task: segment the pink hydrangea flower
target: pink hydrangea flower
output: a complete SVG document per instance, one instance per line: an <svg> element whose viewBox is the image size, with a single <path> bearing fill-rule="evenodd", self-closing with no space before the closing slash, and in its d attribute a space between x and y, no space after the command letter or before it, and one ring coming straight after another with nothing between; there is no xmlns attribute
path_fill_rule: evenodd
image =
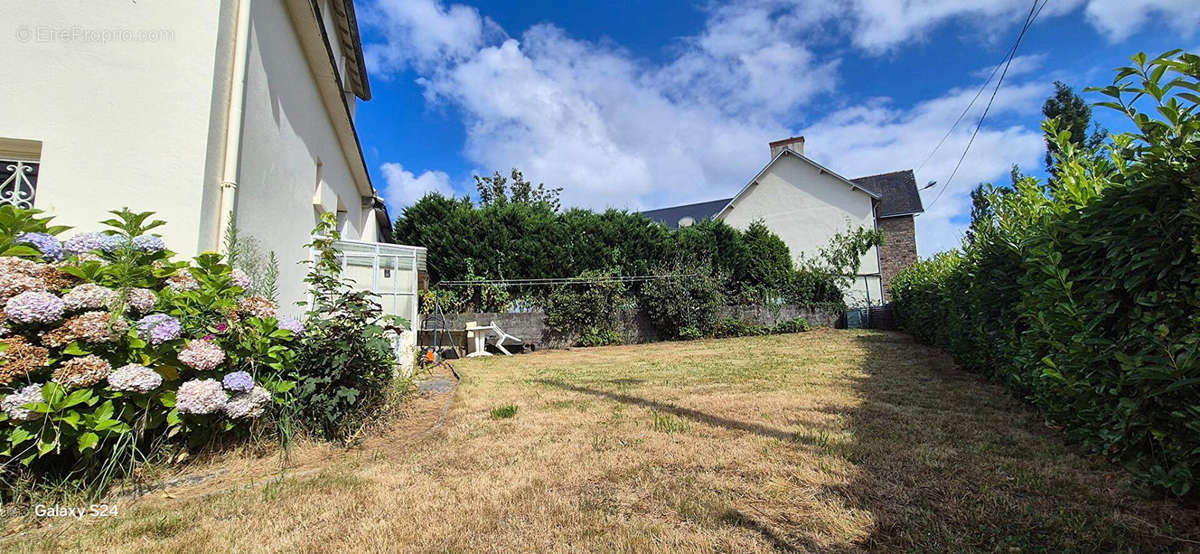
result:
<svg viewBox="0 0 1200 554"><path fill-rule="evenodd" d="M184 269L177 272L166 279L166 283L169 288L177 293L182 292L199 290L200 284L188 269Z"/></svg>
<svg viewBox="0 0 1200 554"><path fill-rule="evenodd" d="M44 414L25 408L26 405L41 402L43 401L42 390L43 384L31 384L5 397L0 403L0 408L13 420L24 421L41 418Z"/></svg>
<svg viewBox="0 0 1200 554"><path fill-rule="evenodd" d="M161 375L151 369L139 364L128 364L113 371L108 377L109 386L114 390L132 392L148 393L160 386L163 381Z"/></svg>
<svg viewBox="0 0 1200 554"><path fill-rule="evenodd" d="M141 288L133 288L128 291L128 296L127 301L130 308L134 311L140 313L145 313L151 311L154 307L157 301L156 295L152 290Z"/></svg>
<svg viewBox="0 0 1200 554"><path fill-rule="evenodd" d="M178 359L187 366L201 371L207 371L217 367L225 360L225 353L216 343L205 340L192 340L178 353Z"/></svg>
<svg viewBox="0 0 1200 554"><path fill-rule="evenodd" d="M228 395L220 382L213 379L193 379L180 385L176 393L176 407L181 413L190 414L210 414L223 410L228 399Z"/></svg>
<svg viewBox="0 0 1200 554"><path fill-rule="evenodd" d="M248 291L252 284L252 281L248 275L241 269L233 269L231 275L232 281L234 285Z"/></svg>
<svg viewBox="0 0 1200 554"><path fill-rule="evenodd" d="M271 401L271 393L261 386L256 386L248 392L236 394L227 401L223 408L227 416L234 419L247 418L252 418L260 416L264 411L265 406Z"/></svg>
<svg viewBox="0 0 1200 554"><path fill-rule="evenodd" d="M117 293L111 289L92 283L84 283L75 287L62 297L67 310L74 311L88 309L92 310L106 307L111 301L117 297Z"/></svg>

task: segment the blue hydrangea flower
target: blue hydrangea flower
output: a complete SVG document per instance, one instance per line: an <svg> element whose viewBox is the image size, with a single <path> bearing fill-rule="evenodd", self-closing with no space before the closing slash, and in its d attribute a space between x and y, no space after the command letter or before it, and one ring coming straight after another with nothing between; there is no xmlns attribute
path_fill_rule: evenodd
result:
<svg viewBox="0 0 1200 554"><path fill-rule="evenodd" d="M99 232L87 232L77 234L65 241L64 246L65 251L71 255L78 255L100 249L105 235Z"/></svg>
<svg viewBox="0 0 1200 554"><path fill-rule="evenodd" d="M248 372L242 371L237 371L225 375L223 379L223 384L226 389L236 392L250 392L254 387L254 382L252 377Z"/></svg>
<svg viewBox="0 0 1200 554"><path fill-rule="evenodd" d="M144 235L133 238L133 245L139 250L146 253L159 253L165 250L166 246L164 241L159 237L151 235Z"/></svg>
<svg viewBox="0 0 1200 554"><path fill-rule="evenodd" d="M178 339L181 335L182 328L179 321L165 314L158 313L148 315L140 319L137 324L141 337L153 345L158 345L168 341Z"/></svg>
<svg viewBox="0 0 1200 554"><path fill-rule="evenodd" d="M31 244L41 252L45 260L58 260L62 258L63 254L63 244L55 237L46 233L23 233L17 237L16 242L20 243Z"/></svg>
<svg viewBox="0 0 1200 554"><path fill-rule="evenodd" d="M114 253L129 244L128 236L120 235L104 235L101 240L100 249L107 253Z"/></svg>

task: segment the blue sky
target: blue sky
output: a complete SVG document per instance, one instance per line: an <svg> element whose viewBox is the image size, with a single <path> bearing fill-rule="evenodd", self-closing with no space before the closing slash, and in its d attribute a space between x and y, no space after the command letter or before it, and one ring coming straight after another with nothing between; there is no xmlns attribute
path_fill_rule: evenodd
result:
<svg viewBox="0 0 1200 554"><path fill-rule="evenodd" d="M808 156L850 178L901 169L917 169L918 182L946 181L978 118L982 100L926 165L922 163L1010 47L1031 5L1027 1L741 0L720 3L648 1L626 2L370 0L357 2L372 84L373 101L359 104L357 122L372 177L394 215L425 192L473 193L472 174L519 167L534 181L564 187L564 204L596 208L645 209L732 196L768 161L767 141L804 134ZM958 245L966 218L969 190L980 181L1006 182L1011 163L1039 173L1043 151L1039 128L1041 106L1057 78L1077 88L1111 82L1111 70L1137 51L1157 52L1200 45L1200 10L1180 0L1051 0L1027 36L985 123L956 178L930 207L942 184L924 193L927 213L918 218L918 247L923 256ZM1120 119L1097 108L1097 120L1111 129L1123 129Z"/></svg>

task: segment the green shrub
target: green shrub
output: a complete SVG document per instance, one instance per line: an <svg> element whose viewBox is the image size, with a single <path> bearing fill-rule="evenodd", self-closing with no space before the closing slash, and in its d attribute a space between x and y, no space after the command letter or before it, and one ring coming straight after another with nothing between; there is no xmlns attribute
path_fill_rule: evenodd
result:
<svg viewBox="0 0 1200 554"><path fill-rule="evenodd" d="M327 213L316 226L310 247L316 252L306 279L313 297L302 338L298 345L299 359L294 377L298 384L295 390L297 421L312 432L332 440L348 441L364 422L363 415L385 398L384 394L394 375L394 353L381 325L382 311L369 292L355 291L342 279L338 253L332 243L339 238L334 217Z"/></svg>
<svg viewBox="0 0 1200 554"><path fill-rule="evenodd" d="M587 271L579 276L581 282L564 284L556 287L547 298L545 309L549 327L555 333L566 336L578 336L576 344L583 346L596 346L622 342L621 334L615 331L618 326L622 310L634 307L623 282L613 279L614 275L606 271Z"/></svg>
<svg viewBox="0 0 1200 554"><path fill-rule="evenodd" d="M435 313L435 308L440 308L443 313L460 313L462 307L463 307L458 295L454 290L446 288L437 288L435 289L428 289L420 292L419 301L419 311L423 314L431 314Z"/></svg>
<svg viewBox="0 0 1200 554"><path fill-rule="evenodd" d="M610 329L605 329L593 327L584 330L580 335L576 343L579 346L587 347L602 346L620 344L624 342L624 337L620 332Z"/></svg>
<svg viewBox="0 0 1200 554"><path fill-rule="evenodd" d="M715 338L724 338L805 332L812 328L803 317L797 317L792 319L786 320L772 326L758 324L734 318L722 318L715 324L712 334Z"/></svg>
<svg viewBox="0 0 1200 554"><path fill-rule="evenodd" d="M796 317L779 323L770 329L771 334L780 334L806 332L812 329L810 325L803 317Z"/></svg>
<svg viewBox="0 0 1200 554"><path fill-rule="evenodd" d="M728 338L732 337L766 335L772 331L769 327L748 322L734 318L723 318L715 324L712 335L717 338Z"/></svg>
<svg viewBox="0 0 1200 554"><path fill-rule="evenodd" d="M647 316L663 338L697 338L710 332L716 323L719 309L724 303L721 287L721 280L712 274L707 266L690 267L678 265L671 269L660 270L656 275L664 277L646 282L642 287L641 306Z"/></svg>
<svg viewBox="0 0 1200 554"><path fill-rule="evenodd" d="M680 340L694 340L703 338L704 334L700 329L694 326L686 326L679 330L676 335L676 338Z"/></svg>
<svg viewBox="0 0 1200 554"><path fill-rule="evenodd" d="M826 305L838 308L844 308L844 299L842 290L833 276L827 273L804 269L793 271L780 290L780 294L785 303L801 305Z"/></svg>
<svg viewBox="0 0 1200 554"><path fill-rule="evenodd" d="M247 296L244 276L234 273L219 253L203 252L192 263L171 261L173 254L151 230L163 224L146 212L114 211L104 233L81 233L62 243L54 236L66 229L36 215L40 212L0 205L0 280L3 284L6 320L0 328L0 379L3 480L6 486L20 479L53 482L97 494L113 479L149 460L161 460L210 444L214 438L239 437L268 426L254 423L263 414L273 419L291 400L294 320L281 329L274 305L266 298Z"/></svg>
<svg viewBox="0 0 1200 554"><path fill-rule="evenodd" d="M1195 491L1200 474L1200 271L1200 122L1196 94L1178 92L1200 90L1200 57L1175 51L1151 60L1137 54L1134 66L1119 69L1114 85L1098 90L1114 100L1099 104L1129 114L1135 132L1116 136L1097 153L1078 146L1050 120L1044 126L1054 154L1054 177L1046 183L1020 178L1011 189L982 188L973 195L975 219L961 250L913 264L892 281L893 306L900 324L920 340L943 347L965 365L1001 379L1044 411L1047 418L1136 474L1144 483L1182 495ZM1154 111L1141 112L1140 103L1152 102Z"/></svg>

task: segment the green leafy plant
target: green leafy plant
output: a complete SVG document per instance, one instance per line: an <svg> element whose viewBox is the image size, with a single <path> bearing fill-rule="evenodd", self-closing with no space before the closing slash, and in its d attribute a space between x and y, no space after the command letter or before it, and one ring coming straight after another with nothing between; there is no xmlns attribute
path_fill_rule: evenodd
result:
<svg viewBox="0 0 1200 554"><path fill-rule="evenodd" d="M807 320L801 317L797 317L780 322L770 329L771 334L780 334L806 332L811 330L811 327Z"/></svg>
<svg viewBox="0 0 1200 554"><path fill-rule="evenodd" d="M961 249L916 263L892 280L893 305L900 324L920 340L946 348L964 365L997 377L1042 409L1048 420L1064 427L1067 433L1129 469L1145 484L1179 495L1194 494L1200 473L1200 316L1200 173L1200 56L1173 50L1150 60L1144 53L1132 57L1133 65L1118 69L1113 84L1093 90L1111 98L1098 104L1127 115L1135 131L1113 136L1095 151L1054 118L1043 125L1056 171L1049 183L1020 177L1009 190L985 186L978 192L970 234Z"/></svg>
<svg viewBox="0 0 1200 554"><path fill-rule="evenodd" d="M716 323L712 332L712 335L717 338L723 338L766 335L770 333L770 327L753 323L734 318L723 318Z"/></svg>
<svg viewBox="0 0 1200 554"><path fill-rule="evenodd" d="M288 393L293 383L283 376L293 364L292 332L278 327L273 305L260 303L254 314L244 311L245 291L232 284L230 268L217 253L202 253L191 263L174 261L161 239L148 232L164 223L148 212L114 211L104 233L82 233L63 245L53 235L65 229L36 216L37 212L0 206L0 243L8 239L4 233L47 232L33 246L32 254L20 249L7 251L26 258L0 257L0 280L14 285L5 291L9 320L2 329L0 434L4 439L0 462L6 485L32 477L43 482L68 481L97 496L109 481L150 460L178 457L219 437L245 437L266 427L255 423L257 414L273 418L290 400ZM202 413L176 406L181 386L210 379L217 384ZM266 395L249 398L227 393L220 383L226 374L245 371L241 383ZM36 303L17 309L23 298L37 298ZM40 260L61 256L65 258L51 265ZM191 349L200 344L204 359ZM28 320L30 310L40 315Z"/></svg>
<svg viewBox="0 0 1200 554"><path fill-rule="evenodd" d="M624 338L622 334L616 330L596 327L584 329L575 343L579 346L587 347L602 346L620 344L624 342Z"/></svg>
<svg viewBox="0 0 1200 554"><path fill-rule="evenodd" d="M721 281L705 266L691 267L681 264L657 272L658 278L643 284L640 302L642 309L664 338L690 339L699 337L711 331L717 320L719 311L724 302L724 296L721 291Z"/></svg>
<svg viewBox="0 0 1200 554"><path fill-rule="evenodd" d="M316 226L310 246L315 254L304 282L309 284L313 300L305 321L304 334L297 347L298 358L293 378L298 382L295 390L297 423L330 440L349 441L364 422L363 415L385 398L386 389L392 381L396 362L391 345L384 332L382 310L370 292L354 290L341 276L340 255L334 244L339 238L334 214L326 214Z"/></svg>
<svg viewBox="0 0 1200 554"><path fill-rule="evenodd" d="M545 309L548 324L552 331L561 335L578 337L577 344L583 346L596 346L621 342L621 335L616 330L623 311L634 307L634 301L628 296L625 284L615 278L611 271L588 271L579 276L580 282L564 284L556 287L547 298Z"/></svg>

